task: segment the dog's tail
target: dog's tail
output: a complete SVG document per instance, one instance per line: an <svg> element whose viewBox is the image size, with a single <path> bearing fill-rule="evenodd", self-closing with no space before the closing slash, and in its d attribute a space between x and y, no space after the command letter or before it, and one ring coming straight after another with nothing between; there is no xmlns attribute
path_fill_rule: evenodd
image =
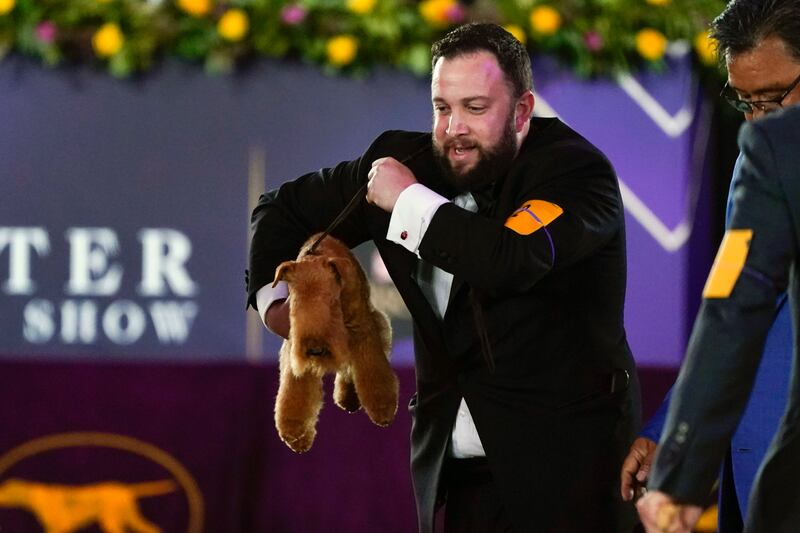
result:
<svg viewBox="0 0 800 533"><path fill-rule="evenodd" d="M175 491L177 487L175 482L171 480L160 480L158 481L146 482L130 485L131 490L139 497L145 497L156 496L169 493Z"/></svg>

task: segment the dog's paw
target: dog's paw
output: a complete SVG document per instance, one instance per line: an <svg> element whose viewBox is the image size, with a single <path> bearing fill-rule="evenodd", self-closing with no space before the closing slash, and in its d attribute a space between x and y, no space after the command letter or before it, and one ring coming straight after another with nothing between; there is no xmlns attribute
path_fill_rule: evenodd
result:
<svg viewBox="0 0 800 533"><path fill-rule="evenodd" d="M349 383L341 386L337 382L337 386L334 392L334 401L337 406L349 413L357 412L361 407L361 403L357 393L353 384Z"/></svg>
<svg viewBox="0 0 800 533"><path fill-rule="evenodd" d="M335 404L343 410L351 414L356 412L360 410L362 406L357 396L353 396L340 399L336 399Z"/></svg>
<svg viewBox="0 0 800 533"><path fill-rule="evenodd" d="M394 420L397 410L397 401L395 397L393 402L378 404L369 409L365 408L371 421L378 426L382 427L386 427Z"/></svg>
<svg viewBox="0 0 800 533"><path fill-rule="evenodd" d="M316 432L315 428L308 428L305 424L296 422L295 423L287 422L277 429L281 439L290 449L297 453L303 453L309 450L312 446L315 438Z"/></svg>

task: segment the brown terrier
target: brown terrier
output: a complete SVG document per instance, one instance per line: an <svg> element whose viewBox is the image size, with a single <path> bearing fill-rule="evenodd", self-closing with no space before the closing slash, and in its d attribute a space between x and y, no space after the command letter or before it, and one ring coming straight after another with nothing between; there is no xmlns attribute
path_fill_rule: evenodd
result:
<svg viewBox="0 0 800 533"><path fill-rule="evenodd" d="M289 289L290 321L289 336L280 349L280 383L275 408L275 423L281 439L295 452L305 452L312 446L316 433L316 426L323 399L322 376L335 372L334 402L347 412L355 412L362 406L371 420L378 426L387 426L396 414L398 398L398 381L389 364L391 329L387 317L371 305L369 283L360 265L347 246L333 237L326 236L313 252L309 253L319 234L313 236L303 245L296 261L285 261L277 267L273 286L280 280L286 280Z"/></svg>

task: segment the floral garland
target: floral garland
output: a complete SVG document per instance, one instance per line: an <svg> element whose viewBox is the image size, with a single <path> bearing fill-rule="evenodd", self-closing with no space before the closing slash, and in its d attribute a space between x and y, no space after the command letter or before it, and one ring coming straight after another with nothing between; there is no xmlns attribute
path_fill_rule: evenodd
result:
<svg viewBox="0 0 800 533"><path fill-rule="evenodd" d="M554 54L581 77L613 75L644 67L661 68L669 51L692 51L697 67L718 70L714 44L707 35L708 23L725 7L725 0L501 0L497 1L413 0L0 0L0 58L11 51L38 58L50 67L65 62L95 62L117 78L146 71L163 57L176 57L204 64L209 73L230 72L240 63L252 57L298 58L331 72L364 73L381 64L423 75L430 72L430 44L456 25L473 20L490 20L501 24L532 51Z"/></svg>

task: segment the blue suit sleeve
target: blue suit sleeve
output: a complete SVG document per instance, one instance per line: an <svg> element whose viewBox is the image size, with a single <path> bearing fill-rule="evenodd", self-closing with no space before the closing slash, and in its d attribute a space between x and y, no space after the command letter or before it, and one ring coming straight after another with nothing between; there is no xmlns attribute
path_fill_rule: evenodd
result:
<svg viewBox="0 0 800 533"><path fill-rule="evenodd" d="M644 437L657 442L659 441L662 432L674 386L666 393L666 394L661 404L657 410L643 427L639 434L640 437Z"/></svg>

